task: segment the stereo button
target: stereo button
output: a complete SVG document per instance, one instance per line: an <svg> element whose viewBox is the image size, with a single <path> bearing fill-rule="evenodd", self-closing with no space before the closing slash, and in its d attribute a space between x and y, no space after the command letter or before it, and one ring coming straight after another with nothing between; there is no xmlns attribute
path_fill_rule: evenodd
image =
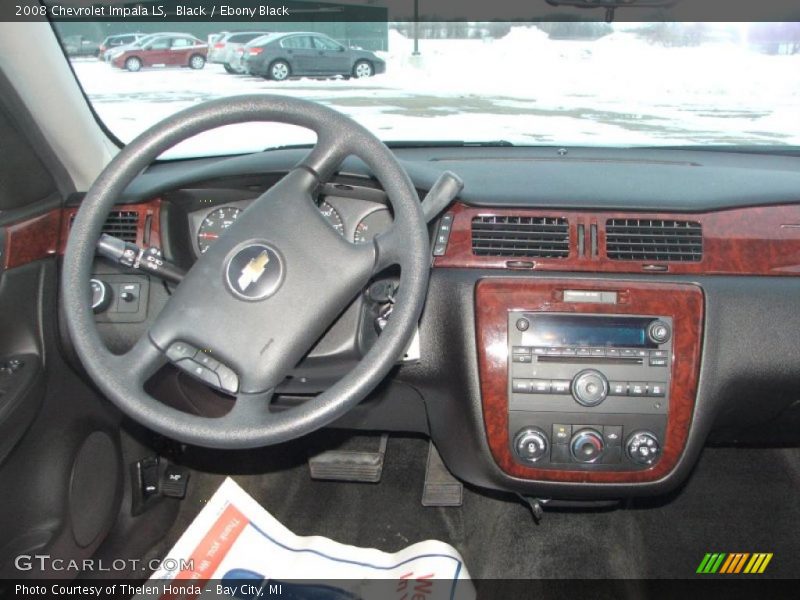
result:
<svg viewBox="0 0 800 600"><path fill-rule="evenodd" d="M551 383L551 389L553 394L570 394L571 380L553 380Z"/></svg>
<svg viewBox="0 0 800 600"><path fill-rule="evenodd" d="M613 396L628 396L628 383L626 382L613 381L609 383L610 389L609 394Z"/></svg>
<svg viewBox="0 0 800 600"><path fill-rule="evenodd" d="M650 382L648 385L648 391L646 395L656 397L661 397L665 396L665 384L663 383Z"/></svg>
<svg viewBox="0 0 800 600"><path fill-rule="evenodd" d="M512 354L512 362L517 363L532 363L532 354Z"/></svg>
<svg viewBox="0 0 800 600"><path fill-rule="evenodd" d="M607 348L606 351L606 357L612 358L616 358L620 356L620 350L616 348Z"/></svg>
<svg viewBox="0 0 800 600"><path fill-rule="evenodd" d="M530 393L531 387L530 380L524 379L512 379L512 392L517 393Z"/></svg>
<svg viewBox="0 0 800 600"><path fill-rule="evenodd" d="M578 403L584 406L595 406L604 401L608 393L608 382L604 375L598 371L589 369L581 372L577 374L572 383L572 392L573 396Z"/></svg>
<svg viewBox="0 0 800 600"><path fill-rule="evenodd" d="M643 396L647 395L648 385L646 382L629 382L629 396Z"/></svg>
<svg viewBox="0 0 800 600"><path fill-rule="evenodd" d="M512 349L512 353L515 354L530 354L531 352L531 347L525 346L513 346Z"/></svg>
<svg viewBox="0 0 800 600"><path fill-rule="evenodd" d="M571 438L572 432L572 425L554 424L552 427L552 439L555 444L567 444Z"/></svg>
<svg viewBox="0 0 800 600"><path fill-rule="evenodd" d="M548 380L540 380L536 379L531 381L530 379L531 387L530 393L539 394L549 394L551 390L551 382Z"/></svg>
<svg viewBox="0 0 800 600"><path fill-rule="evenodd" d="M667 365L667 358L655 358L651 356L649 360L649 366L658 367L666 367Z"/></svg>
<svg viewBox="0 0 800 600"><path fill-rule="evenodd" d="M577 355L580 356L590 356L591 352L589 348L578 348L577 351Z"/></svg>

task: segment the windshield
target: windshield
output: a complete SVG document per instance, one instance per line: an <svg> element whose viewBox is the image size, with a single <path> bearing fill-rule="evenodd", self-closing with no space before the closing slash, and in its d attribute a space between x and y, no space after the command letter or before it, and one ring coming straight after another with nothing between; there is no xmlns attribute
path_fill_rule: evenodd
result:
<svg viewBox="0 0 800 600"><path fill-rule="evenodd" d="M135 49L114 47L98 58L64 47L80 84L100 119L119 140L126 143L154 123L198 102L238 94L275 93L315 100L351 116L388 143L509 143L516 145L649 146L737 145L800 145L800 30L796 24L752 23L421 23L293 23L291 29L227 47L227 36L209 30L213 23L169 23L151 49L146 43L156 36L140 40ZM170 152L172 157L251 152L279 146L314 143L314 134L288 126L260 124L222 128L185 142ZM61 40L77 34L100 41L120 25L109 23L66 24L56 24ZM179 39L177 34L188 34L200 40ZM252 31L252 24L242 24L238 31ZM228 33L236 31L232 24L225 24Z"/></svg>

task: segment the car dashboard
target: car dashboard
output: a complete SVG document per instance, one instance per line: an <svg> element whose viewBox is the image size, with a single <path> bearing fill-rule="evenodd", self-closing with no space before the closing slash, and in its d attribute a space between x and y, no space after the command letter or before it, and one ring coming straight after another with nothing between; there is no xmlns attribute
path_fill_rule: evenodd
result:
<svg viewBox="0 0 800 600"><path fill-rule="evenodd" d="M395 150L422 197L442 171L449 169L463 177L466 186L457 200L429 224L432 276L415 348L369 398L333 426L361 429L418 433L431 436L448 468L459 478L478 486L552 498L599 499L665 493L685 480L705 444L797 444L800 439L798 316L794 300L800 292L800 177L796 158L696 150L500 148L412 148ZM302 158L303 151L292 149L245 156L158 163L134 180L107 223L107 231L143 246L158 246L167 258L186 269L257 198ZM276 402L297 404L327 388L352 367L379 336L381 319L388 319L398 272L381 273L340 317L286 381ZM392 223L390 202L362 162L348 159L335 179L321 188L317 204L330 225L353 243L365 243ZM121 353L133 343L170 296L170 285L97 261L94 277L109 290L110 301L96 316L104 341ZM8 230L6 264L23 264L41 254L61 252L80 198L76 195L66 207ZM180 373L166 373L158 384L166 393L211 394ZM55 240L39 235L57 222L61 229ZM206 397L208 408L227 399Z"/></svg>

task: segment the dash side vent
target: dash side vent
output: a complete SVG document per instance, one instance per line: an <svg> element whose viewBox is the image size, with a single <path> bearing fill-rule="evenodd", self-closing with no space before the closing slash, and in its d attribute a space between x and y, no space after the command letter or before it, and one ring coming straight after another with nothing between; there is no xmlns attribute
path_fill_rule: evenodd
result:
<svg viewBox="0 0 800 600"><path fill-rule="evenodd" d="M566 218L552 217L492 216L476 216L472 221L472 251L475 256L487 256L545 258L568 258L570 249L568 222Z"/></svg>
<svg viewBox="0 0 800 600"><path fill-rule="evenodd" d="M139 213L135 211L112 211L109 215L102 229L102 233L110 235L131 243L136 243L139 223ZM75 214L71 218L70 227L75 219Z"/></svg>
<svg viewBox="0 0 800 600"><path fill-rule="evenodd" d="M698 262L702 259L703 247L702 225L698 222L680 220L646 219L629 218L627 219L607 219L606 224L606 253L608 258L614 260L632 260L678 262Z"/></svg>

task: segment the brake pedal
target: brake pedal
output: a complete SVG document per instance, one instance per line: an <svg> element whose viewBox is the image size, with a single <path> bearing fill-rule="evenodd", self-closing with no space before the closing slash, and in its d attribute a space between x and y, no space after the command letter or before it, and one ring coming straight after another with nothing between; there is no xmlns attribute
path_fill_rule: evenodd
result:
<svg viewBox="0 0 800 600"><path fill-rule="evenodd" d="M366 450L342 449L326 451L309 458L308 462L311 478L317 480L328 480L367 483L380 483L388 439L388 434L383 434L380 438L377 450L371 451Z"/></svg>
<svg viewBox="0 0 800 600"><path fill-rule="evenodd" d="M463 484L452 475L443 462L434 444L430 441L427 461L424 488L421 502L423 506L430 507L440 506L445 507L455 507L463 505Z"/></svg>

